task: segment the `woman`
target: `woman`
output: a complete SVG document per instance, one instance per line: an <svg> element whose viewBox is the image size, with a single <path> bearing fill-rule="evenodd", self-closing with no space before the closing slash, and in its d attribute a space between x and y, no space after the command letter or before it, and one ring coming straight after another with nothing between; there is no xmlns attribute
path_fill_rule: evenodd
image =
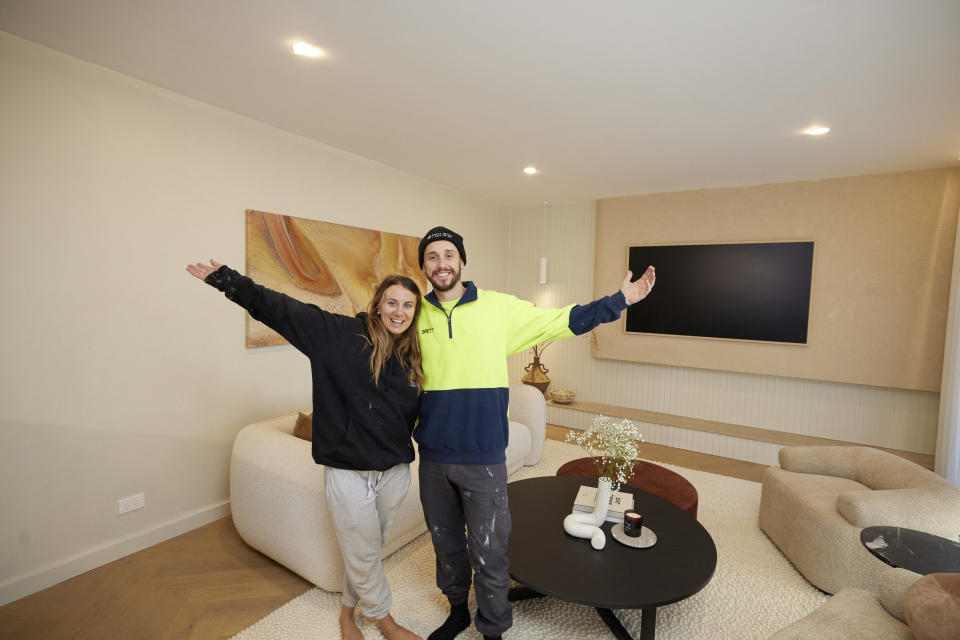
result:
<svg viewBox="0 0 960 640"><path fill-rule="evenodd" d="M416 420L424 378L415 326L421 306L420 290L415 282L404 276L388 276L378 287L367 311L354 318L328 312L266 288L213 259L210 265L199 263L187 266L187 272L224 292L228 298L246 309L252 317L275 330L310 359L313 379L313 459L325 466L326 496L346 568L344 580L340 624L342 640L356 640L364 638L354 619L354 608L361 603L364 614L377 620L378 628L388 640L423 640L395 622L389 612L392 600L379 553L387 531L410 485L409 463L415 458L410 436Z"/></svg>

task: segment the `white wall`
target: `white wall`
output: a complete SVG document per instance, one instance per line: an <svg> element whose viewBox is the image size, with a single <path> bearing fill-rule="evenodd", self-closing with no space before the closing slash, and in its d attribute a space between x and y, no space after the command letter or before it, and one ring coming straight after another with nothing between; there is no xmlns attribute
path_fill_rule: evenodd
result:
<svg viewBox="0 0 960 640"><path fill-rule="evenodd" d="M541 360L550 371L551 387L573 389L579 399L593 402L931 454L936 446L939 394L934 393L789 378L597 359L591 356L589 335L552 343ZM596 205L589 201L515 212L510 221L510 237L515 241L510 260L510 292L548 307L593 300ZM646 423L639 425L646 441L765 464L776 464L779 446ZM588 426L593 416L582 412L551 407L546 415L549 423L581 428ZM529 352L510 358L511 381L518 381L532 357ZM540 255L548 257L548 285L537 285ZM621 282L611 282L606 293L617 291Z"/></svg>
<svg viewBox="0 0 960 640"><path fill-rule="evenodd" d="M245 423L310 406L308 362L290 347L245 350L243 311L185 272L186 263L211 257L244 268L244 209L251 208L418 236L438 223L463 233L470 251L469 275L491 289L507 286L507 214L421 179L229 113L0 33L0 297L4 305L0 338L0 604L228 513L228 463L233 436ZM144 491L146 508L118 517L117 499Z"/></svg>

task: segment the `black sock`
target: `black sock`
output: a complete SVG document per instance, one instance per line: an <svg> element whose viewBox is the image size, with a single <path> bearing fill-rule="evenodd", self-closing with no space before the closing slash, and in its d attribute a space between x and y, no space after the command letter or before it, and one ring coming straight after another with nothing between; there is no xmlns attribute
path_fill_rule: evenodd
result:
<svg viewBox="0 0 960 640"><path fill-rule="evenodd" d="M502 635L492 636L485 635L483 636L484 640L502 640Z"/></svg>
<svg viewBox="0 0 960 640"><path fill-rule="evenodd" d="M452 605L450 614L443 624L429 635L427 640L453 640L464 630L470 626L471 618L467 604L467 603Z"/></svg>

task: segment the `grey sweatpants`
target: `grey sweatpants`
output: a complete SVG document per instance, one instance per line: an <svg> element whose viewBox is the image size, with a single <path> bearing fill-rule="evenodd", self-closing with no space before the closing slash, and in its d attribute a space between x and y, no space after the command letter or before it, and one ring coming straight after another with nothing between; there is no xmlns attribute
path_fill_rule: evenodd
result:
<svg viewBox="0 0 960 640"><path fill-rule="evenodd" d="M408 464L399 464L385 471L355 471L326 467L325 472L327 505L332 518L345 567L342 602L347 607L354 607L361 603L364 615L379 620L388 614L392 605L392 596L382 565L381 551L388 529L409 488L410 472Z"/></svg>
<svg viewBox="0 0 960 640"><path fill-rule="evenodd" d="M512 609L508 597L510 582L507 553L511 522L507 500L505 464L440 464L421 458L419 468L421 502L435 551L437 584L452 605L466 603L469 592L472 572L478 610L475 623L482 635L499 636L512 626Z"/></svg>

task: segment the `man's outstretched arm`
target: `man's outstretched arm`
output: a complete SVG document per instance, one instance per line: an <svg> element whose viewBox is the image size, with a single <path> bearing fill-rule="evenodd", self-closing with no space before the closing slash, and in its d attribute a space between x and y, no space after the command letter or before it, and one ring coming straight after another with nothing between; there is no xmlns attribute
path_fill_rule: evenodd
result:
<svg viewBox="0 0 960 640"><path fill-rule="evenodd" d="M508 329L508 353L516 353L524 350L535 344L587 333L600 324L617 320L627 307L644 299L652 290L655 280L655 269L651 266L634 282L632 272L628 271L619 291L583 305L572 305L559 309L546 309L535 307L529 302L514 299L516 305L509 315L512 323Z"/></svg>
<svg viewBox="0 0 960 640"><path fill-rule="evenodd" d="M653 266L649 266L641 277L634 282L632 271L628 271L619 292L591 302L587 304L574 306L570 311L569 320L569 330L576 335L581 335L590 331L600 324L617 320L625 308L642 300L649 294L655 284L655 270Z"/></svg>

